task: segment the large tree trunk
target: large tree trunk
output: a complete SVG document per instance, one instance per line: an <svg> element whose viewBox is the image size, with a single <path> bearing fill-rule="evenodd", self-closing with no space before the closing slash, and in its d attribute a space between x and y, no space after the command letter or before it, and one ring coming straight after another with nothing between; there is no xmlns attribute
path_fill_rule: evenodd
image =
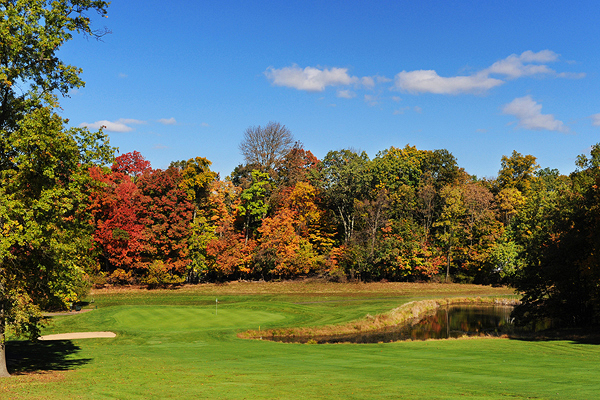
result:
<svg viewBox="0 0 600 400"><path fill-rule="evenodd" d="M5 321L4 310L3 307L0 311L0 377L9 377L10 375L7 368L6 363L6 357L5 326Z"/></svg>

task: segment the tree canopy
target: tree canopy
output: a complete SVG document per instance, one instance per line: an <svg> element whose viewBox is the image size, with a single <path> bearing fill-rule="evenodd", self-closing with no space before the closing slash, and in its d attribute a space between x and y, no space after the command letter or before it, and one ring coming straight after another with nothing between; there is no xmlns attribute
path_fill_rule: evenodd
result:
<svg viewBox="0 0 600 400"><path fill-rule="evenodd" d="M58 95L67 95L70 89L84 85L78 68L64 63L58 56L59 49L76 32L95 37L102 36L107 30L96 31L92 29L88 11L105 16L108 3L103 1L81 0L44 1L40 0L7 0L0 3L0 230L2 234L0 241L0 376L8 376L5 361L5 331L7 324L19 333L37 338L41 308L62 307L78 298L85 270L93 261L89 254L91 234L87 206L91 186L88 168L95 164L103 165L111 161L114 154L102 132L92 133L84 129L65 128L66 122L54 112Z"/></svg>

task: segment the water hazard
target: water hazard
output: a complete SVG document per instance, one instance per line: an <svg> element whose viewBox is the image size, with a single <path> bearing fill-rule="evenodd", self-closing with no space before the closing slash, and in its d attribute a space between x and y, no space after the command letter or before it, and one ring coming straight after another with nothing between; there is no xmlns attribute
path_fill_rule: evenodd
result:
<svg viewBox="0 0 600 400"><path fill-rule="evenodd" d="M513 307L509 306L487 306L455 305L440 308L433 314L426 315L420 319L404 325L395 326L388 329L347 335L316 337L286 337L262 338L285 342L294 342L305 343L309 341L319 343L371 343L390 342L404 340L419 340L453 338L465 336L477 336L481 335L498 336L508 332L512 328L511 315Z"/></svg>

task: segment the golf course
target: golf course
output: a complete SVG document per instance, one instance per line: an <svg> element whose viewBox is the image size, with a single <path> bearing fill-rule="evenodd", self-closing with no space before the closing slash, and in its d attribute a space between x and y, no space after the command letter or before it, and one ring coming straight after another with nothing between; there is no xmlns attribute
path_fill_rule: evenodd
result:
<svg viewBox="0 0 600 400"><path fill-rule="evenodd" d="M386 312L410 301L471 296L478 297L516 298L511 289L485 286L448 284L284 282L265 283L233 282L228 284L188 286L173 290L105 289L92 291L84 308L92 311L49 317L43 335L76 332L114 332L117 337L29 342L9 338L7 345L8 367L13 376L0 380L0 398L7 399L459 399L595 399L600 391L598 368L600 364L600 346L582 341L564 340L524 340L483 337L447 340L410 341L367 344L300 344L242 339L237 334L246 331L343 324Z"/></svg>

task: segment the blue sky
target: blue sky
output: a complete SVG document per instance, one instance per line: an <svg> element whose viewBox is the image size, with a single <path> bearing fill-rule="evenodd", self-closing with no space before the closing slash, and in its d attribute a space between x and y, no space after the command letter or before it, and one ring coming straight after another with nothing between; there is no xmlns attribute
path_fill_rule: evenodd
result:
<svg viewBox="0 0 600 400"><path fill-rule="evenodd" d="M213 169L225 177L243 160L238 148L246 128L274 121L285 124L306 148L322 159L328 151L349 148L366 151L371 157L392 146L414 145L419 149L448 149L469 173L482 177L496 177L502 155L510 155L513 150L538 157L538 164L568 173L574 169L575 158L600 141L600 7L595 1L318 1L196 1L112 0L107 19L95 18L95 27L105 26L113 32L100 42L79 37L66 44L60 54L66 61L82 68L86 86L61 99L62 115L74 126L105 127L112 143L122 153L137 150L157 168L166 168L171 161L201 156L213 161Z"/></svg>

